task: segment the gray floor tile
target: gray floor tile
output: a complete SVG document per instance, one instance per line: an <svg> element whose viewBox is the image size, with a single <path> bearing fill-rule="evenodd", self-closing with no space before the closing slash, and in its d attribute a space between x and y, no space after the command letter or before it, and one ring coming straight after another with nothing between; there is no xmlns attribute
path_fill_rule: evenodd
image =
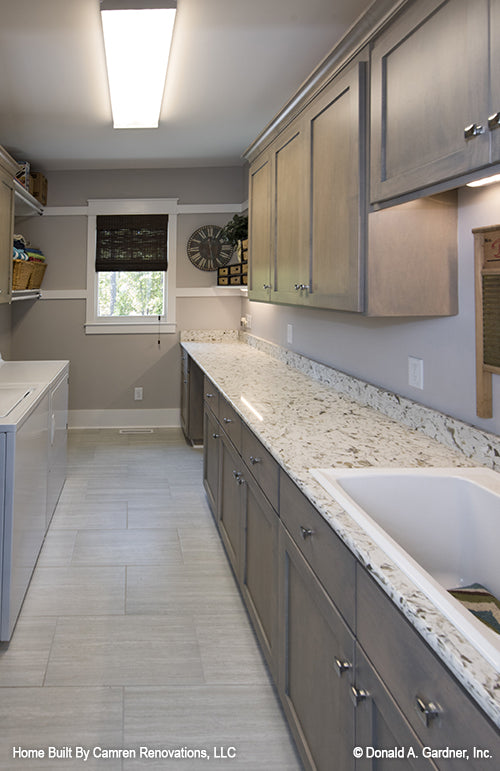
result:
<svg viewBox="0 0 500 771"><path fill-rule="evenodd" d="M17 624L15 633L10 643L0 643L0 686L17 686L22 687L43 685L47 664L56 624L56 618L30 618L23 613ZM2 698L2 691L0 687L0 701Z"/></svg>
<svg viewBox="0 0 500 771"><path fill-rule="evenodd" d="M74 757L62 760L49 759L48 755L49 747L74 748L80 746L88 748L101 747L121 747L123 740L122 722L123 710L123 696L121 688L56 688L44 687L40 688L0 688L0 770L11 771L18 768L41 769L68 769L79 768L92 769L103 768L118 771L122 768L121 761L109 760L105 762L91 757L86 763ZM45 749L46 757L35 760L25 760L13 758L13 748L34 749Z"/></svg>
<svg viewBox="0 0 500 771"><path fill-rule="evenodd" d="M38 567L33 577L23 607L23 616L111 615L124 613L125 601L125 567L102 567L98 566L84 567L67 566L65 567Z"/></svg>
<svg viewBox="0 0 500 771"><path fill-rule="evenodd" d="M122 616L60 618L57 625L48 664L45 683L49 685L85 685L190 684L203 682L203 672L198 645L192 620L185 617L128 615Z"/></svg>
<svg viewBox="0 0 500 771"><path fill-rule="evenodd" d="M137 529L101 531L97 530L78 531L72 558L73 564L92 565L162 564L167 561L181 563L182 557L176 528L163 529Z"/></svg>
<svg viewBox="0 0 500 771"><path fill-rule="evenodd" d="M240 768L244 771L299 771L300 767L287 727L222 546L202 486L202 452L188 447L179 429L160 429L149 435L124 435L115 430L69 431L68 476L41 553L11 644L0 644L0 769L104 769L133 771L137 768L190 770ZM89 747L92 753L86 763L77 758L25 760L12 758L12 747ZM211 760L139 758L140 746L156 749L206 749ZM135 760L92 758L93 747L135 750ZM221 752L235 746L237 755L231 759L215 758L214 746Z"/></svg>
<svg viewBox="0 0 500 771"><path fill-rule="evenodd" d="M164 769L169 768L194 770L204 768L213 770L240 768L249 771L300 771L301 767L287 733L287 729L272 687L212 685L208 686L177 688L125 688L124 713L124 741L126 746L142 745L165 750L179 749L204 751L209 759L157 761L126 760L123 767L129 771L139 768ZM226 758L219 757L224 753Z"/></svg>

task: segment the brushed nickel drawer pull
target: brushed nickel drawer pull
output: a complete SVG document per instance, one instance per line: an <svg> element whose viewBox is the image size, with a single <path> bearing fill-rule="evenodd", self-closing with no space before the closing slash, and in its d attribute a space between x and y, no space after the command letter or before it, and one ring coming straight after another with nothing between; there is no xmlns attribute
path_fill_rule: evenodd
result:
<svg viewBox="0 0 500 771"><path fill-rule="evenodd" d="M300 528L301 534L303 539L306 540L307 538L312 536L314 532L311 528L307 528L301 525Z"/></svg>
<svg viewBox="0 0 500 771"><path fill-rule="evenodd" d="M464 138L467 140L474 138L479 135L484 133L485 131L484 127L479 124L474 123L464 128Z"/></svg>
<svg viewBox="0 0 500 771"><path fill-rule="evenodd" d="M214 394L210 393L207 393L205 394L206 398L213 398Z"/></svg>
<svg viewBox="0 0 500 771"><path fill-rule="evenodd" d="M212 438L216 439L220 438L220 435L216 433L212 433Z"/></svg>
<svg viewBox="0 0 500 771"><path fill-rule="evenodd" d="M488 127L491 131L500 127L500 111L492 115L488 118Z"/></svg>
<svg viewBox="0 0 500 771"><path fill-rule="evenodd" d="M350 693L352 702L356 708L359 703L367 699L370 694L365 689L360 689L353 685L351 685Z"/></svg>
<svg viewBox="0 0 500 771"><path fill-rule="evenodd" d="M271 285L266 283L263 284L263 289L266 290L271 289Z"/></svg>
<svg viewBox="0 0 500 771"><path fill-rule="evenodd" d="M341 677L347 671L352 670L352 664L346 660L342 660L337 657L335 657L334 661L337 671L338 676Z"/></svg>
<svg viewBox="0 0 500 771"><path fill-rule="evenodd" d="M255 457L251 455L250 457L250 461L252 465L253 465L257 464L261 462L261 458L259 457Z"/></svg>
<svg viewBox="0 0 500 771"><path fill-rule="evenodd" d="M423 699L416 695L415 702L415 708L420 718L425 726L429 727L432 721L438 717L440 713L439 707L432 702L425 703Z"/></svg>
<svg viewBox="0 0 500 771"><path fill-rule="evenodd" d="M223 421L224 423L229 424L233 422L233 420L229 418L225 417L224 416Z"/></svg>

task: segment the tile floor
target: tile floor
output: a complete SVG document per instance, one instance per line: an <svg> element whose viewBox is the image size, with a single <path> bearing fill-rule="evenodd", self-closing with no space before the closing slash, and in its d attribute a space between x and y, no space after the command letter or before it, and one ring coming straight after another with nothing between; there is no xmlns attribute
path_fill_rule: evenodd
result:
<svg viewBox="0 0 500 771"><path fill-rule="evenodd" d="M206 501L202 483L202 451L187 446L179 430L167 429L148 434L124 435L115 430L69 431L68 475L11 642L0 646L0 769L99 769L127 771L150 769L273 771L299 771L301 767L265 666L235 584ZM176 749L179 758L158 757Z"/></svg>

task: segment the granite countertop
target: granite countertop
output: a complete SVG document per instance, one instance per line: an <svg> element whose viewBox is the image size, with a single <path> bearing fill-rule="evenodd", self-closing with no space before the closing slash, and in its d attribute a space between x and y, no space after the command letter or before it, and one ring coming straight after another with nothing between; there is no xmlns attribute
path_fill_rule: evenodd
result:
<svg viewBox="0 0 500 771"><path fill-rule="evenodd" d="M185 332L180 343L241 416L272 455L308 498L462 684L496 724L500 727L500 674L459 631L374 543L361 527L331 498L310 473L309 469L321 467L361 468L366 467L468 467L482 465L494 466L489 457L498 457L497 437L487 434L421 406L298 356L246 334L207 332ZM444 438L451 447L433 437Z"/></svg>

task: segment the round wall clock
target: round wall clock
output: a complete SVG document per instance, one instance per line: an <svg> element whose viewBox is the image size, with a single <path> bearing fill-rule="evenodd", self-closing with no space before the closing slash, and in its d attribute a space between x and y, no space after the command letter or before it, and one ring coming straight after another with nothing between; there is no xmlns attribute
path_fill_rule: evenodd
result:
<svg viewBox="0 0 500 771"><path fill-rule="evenodd" d="M234 250L233 246L226 241L221 236L222 228L215 225L204 225L194 231L187 241L187 253L190 260L198 269L206 271L213 271L227 264L230 260Z"/></svg>

